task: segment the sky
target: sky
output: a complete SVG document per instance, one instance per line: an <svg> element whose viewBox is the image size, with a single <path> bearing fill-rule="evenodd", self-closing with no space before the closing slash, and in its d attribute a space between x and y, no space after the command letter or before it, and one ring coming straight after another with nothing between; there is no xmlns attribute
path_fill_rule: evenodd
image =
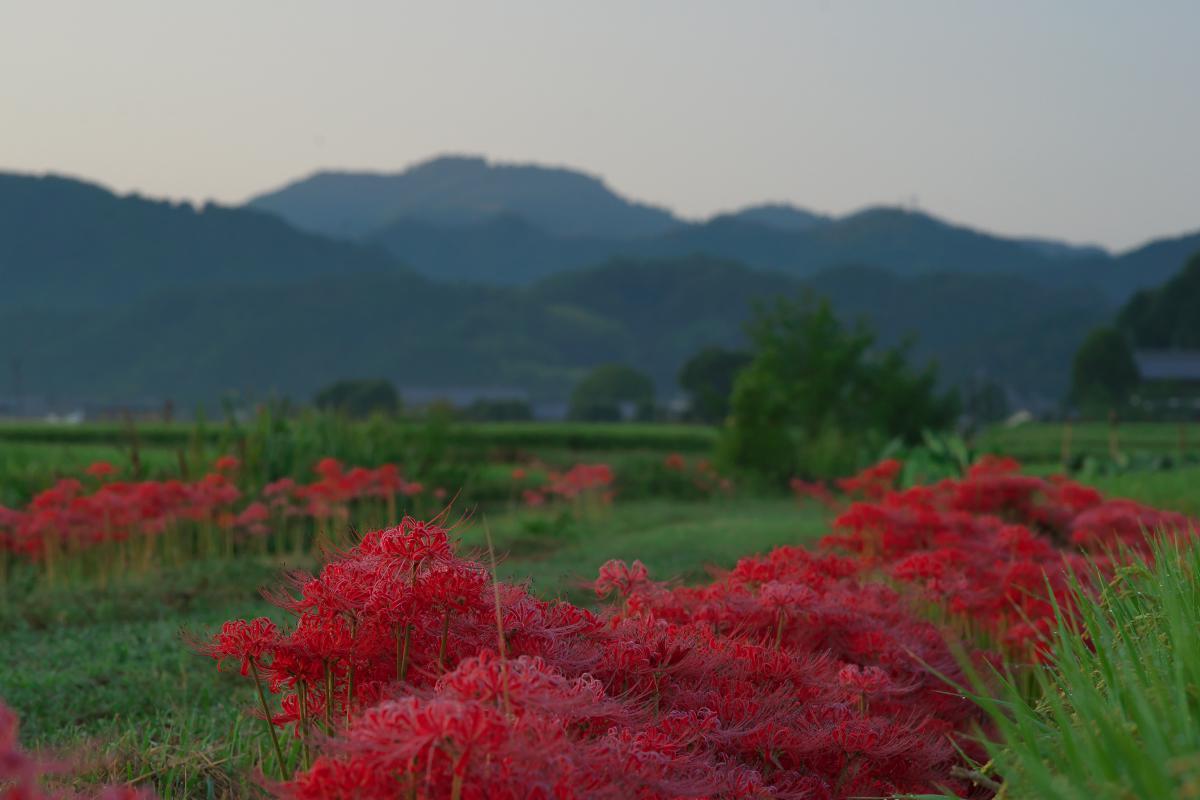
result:
<svg viewBox="0 0 1200 800"><path fill-rule="evenodd" d="M0 170L65 173L150 196L234 204L324 167L392 171L442 153L480 154L501 161L571 166L602 177L619 193L694 218L768 200L839 214L875 204L914 206L962 224L1004 234L1045 236L1124 249L1158 236L1200 229L1200 5L1191 0L928 1L670 0L431 2L208 0L186 3L164 0L0 0Z"/></svg>

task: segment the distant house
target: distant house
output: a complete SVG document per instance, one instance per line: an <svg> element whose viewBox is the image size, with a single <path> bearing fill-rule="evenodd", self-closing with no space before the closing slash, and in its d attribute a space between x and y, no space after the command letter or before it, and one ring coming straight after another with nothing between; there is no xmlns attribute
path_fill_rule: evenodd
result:
<svg viewBox="0 0 1200 800"><path fill-rule="evenodd" d="M1200 350L1145 350L1134 351L1134 360L1141 378L1141 384L1131 399L1132 403L1151 416L1176 417L1194 417L1200 415Z"/></svg>

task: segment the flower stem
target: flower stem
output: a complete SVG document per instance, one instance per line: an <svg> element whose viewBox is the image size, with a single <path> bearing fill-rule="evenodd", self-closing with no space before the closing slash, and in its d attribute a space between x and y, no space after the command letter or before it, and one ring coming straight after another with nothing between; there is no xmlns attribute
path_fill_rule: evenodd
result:
<svg viewBox="0 0 1200 800"><path fill-rule="evenodd" d="M311 752L309 742L309 732L308 728L309 724L307 706L307 691L308 687L306 681L302 680L298 682L298 697L301 729L303 745L303 753L305 769L311 769Z"/></svg>
<svg viewBox="0 0 1200 800"><path fill-rule="evenodd" d="M327 659L325 662L325 720L328 734L333 735L332 713L334 700L334 677L330 663Z"/></svg>
<svg viewBox="0 0 1200 800"><path fill-rule="evenodd" d="M411 630L411 625L405 624L403 631L402 641L398 638L397 647L397 672L398 680L402 682L406 679L409 662L409 650Z"/></svg>
<svg viewBox="0 0 1200 800"><path fill-rule="evenodd" d="M444 661L447 649L450 620L450 612L447 608L444 618L438 656L437 664L439 671L443 669Z"/></svg>
<svg viewBox="0 0 1200 800"><path fill-rule="evenodd" d="M259 676L255 660L251 658L249 662L258 694L265 716L265 720L278 761L280 776L283 781L287 779L285 762L270 711Z"/></svg>

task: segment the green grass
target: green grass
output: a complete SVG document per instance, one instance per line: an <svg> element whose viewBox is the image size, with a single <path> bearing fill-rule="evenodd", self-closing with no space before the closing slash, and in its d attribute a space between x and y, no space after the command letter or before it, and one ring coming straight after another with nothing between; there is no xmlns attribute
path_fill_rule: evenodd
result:
<svg viewBox="0 0 1200 800"><path fill-rule="evenodd" d="M1171 470L1151 471L1131 471L1123 474L1090 478L1085 482L1094 486L1107 496L1130 498L1158 508L1177 511L1200 518L1200 467L1180 467Z"/></svg>
<svg viewBox="0 0 1200 800"><path fill-rule="evenodd" d="M279 614L262 600L257 588L274 583L281 567L312 566L245 559L193 563L177 569L126 577L118 585L26 590L0 607L0 697L21 714L25 746L84 752L81 781L138 780L152 784L162 797L245 797L255 790L248 779L253 764L271 763L264 728L246 713L256 702L250 684L232 668L218 674L213 661L190 652L180 631L204 636L227 619ZM642 559L657 579L704 580L708 567L730 568L740 556L784 544L804 544L827 531L823 512L798 508L789 500L736 500L705 502L634 502L572 514L521 510L487 515L503 579L528 580L539 595L595 602L583 585L608 558ZM456 528L465 549L486 558L483 514Z"/></svg>
<svg viewBox="0 0 1200 800"><path fill-rule="evenodd" d="M1007 679L998 700L985 693L978 699L996 723L998 736L990 748L995 773L1005 780L1004 797L1049 800L1117 800L1197 797L1200 792L1200 639L1195 628L1200 615L1200 548L1193 546L1182 553L1170 546L1160 546L1151 568L1141 564L1125 568L1097 600L1078 590L1076 596L1081 612L1078 627L1061 622L1053 640L1053 667L1035 669L1036 701L1028 701L1023 680Z"/></svg>
<svg viewBox="0 0 1200 800"><path fill-rule="evenodd" d="M581 585L594 578L600 565L609 559L642 560L656 579L695 582L708 578L710 568L730 568L742 555L764 552L781 544L807 544L828 531L828 520L824 512L808 507L798 508L794 501L757 499L689 503L650 501L593 509L578 519L549 512L523 511L501 516L475 518L461 533L466 547L484 548L483 524L489 525L500 562L498 570L502 579L532 581L532 590L543 596L567 598L576 603L589 602L592 596Z"/></svg>
<svg viewBox="0 0 1200 800"><path fill-rule="evenodd" d="M128 446L119 444L81 444L30 442L0 442L0 504L12 506L26 502L29 497L63 477L79 477L90 464L100 461L108 461L126 474L131 470L131 452ZM158 447L142 447L138 452L145 475L156 477L177 477L179 473L178 455L174 450Z"/></svg>
<svg viewBox="0 0 1200 800"><path fill-rule="evenodd" d="M679 450L685 452L708 452L716 442L717 429L706 426L659 423L630 423L622 424L555 422L515 422L469 423L449 423L445 437L451 446L475 450L490 448L557 449L575 451ZM75 425L34 422L0 422L0 442L128 445L131 427L125 423L91 423ZM186 422L138 422L135 427L139 440L146 445L175 448L188 446L197 434L196 425ZM236 438L237 433L221 422L204 426L202 437L211 443ZM402 433L421 430L423 422L398 421L382 423L387 427ZM373 421L362 423L337 423L335 427L353 430L378 423ZM315 417L290 422L299 426L324 425ZM255 423L249 423L242 431L248 434L254 431Z"/></svg>
<svg viewBox="0 0 1200 800"><path fill-rule="evenodd" d="M1009 455L1023 462L1061 462L1066 428L1063 423L1027 423L1014 427L994 426L982 432L973 443L981 450ZM1120 423L1115 430L1118 450L1124 453L1151 453L1163 455L1189 454L1193 457L1200 457L1200 425L1182 425L1175 423ZM1071 424L1069 453L1071 457L1084 456L1106 457L1110 455L1110 426L1104 422L1086 422Z"/></svg>
<svg viewBox="0 0 1200 800"><path fill-rule="evenodd" d="M0 505L19 506L60 477L79 477L90 463L103 460L118 466L123 476L161 479L202 474L219 455L230 454L244 459L242 479L257 486L284 476L309 481L314 463L324 456L339 458L349 466L373 467L386 462L399 464L409 478L433 487L459 487L475 501L493 503L507 499L512 492L511 467L539 462L562 469L580 462L610 463L619 474L631 477L619 488L628 497L649 487L641 478L672 452L687 453L693 461L708 456L715 447L717 429L701 426L657 424L492 423L425 423L379 419L356 423L329 416L311 415L294 419L264 417L236 430L224 424L142 423L136 427L138 470L133 470L134 436L127 425L100 423L74 426L39 423L0 423Z"/></svg>
<svg viewBox="0 0 1200 800"><path fill-rule="evenodd" d="M279 615L257 594L256 587L272 580L282 565L250 560L238 562L199 562L157 574L131 576L116 586L39 589L5 605L0 614L0 632L6 656L0 668L0 696L22 716L22 742L33 749L68 750L82 761L76 765L80 783L139 781L153 784L163 799L185 796L244 797L253 791L249 770L267 744L264 730L245 714L255 699L249 684L234 672L217 673L211 660L194 654L182 638L184 630L203 635L233 616Z"/></svg>

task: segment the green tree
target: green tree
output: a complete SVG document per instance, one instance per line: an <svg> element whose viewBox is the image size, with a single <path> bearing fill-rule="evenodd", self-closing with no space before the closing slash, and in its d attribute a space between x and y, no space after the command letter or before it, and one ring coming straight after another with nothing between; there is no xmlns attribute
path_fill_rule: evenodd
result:
<svg viewBox="0 0 1200 800"><path fill-rule="evenodd" d="M648 376L628 366L620 364L609 364L596 367L577 384L569 398L568 419L584 421L620 421L626 417L625 410L631 408L633 417L639 420L653 419L654 409L654 383Z"/></svg>
<svg viewBox="0 0 1200 800"><path fill-rule="evenodd" d="M986 378L978 378L965 385L963 392L963 411L973 426L981 426L1001 421L1009 415L1009 406L1007 394L1003 386L993 380Z"/></svg>
<svg viewBox="0 0 1200 800"><path fill-rule="evenodd" d="M780 481L796 475L823 477L850 471L872 457L885 442L897 437L916 442L923 430L943 428L952 422L958 411L954 395L937 393L934 367L915 372L907 363L906 348L876 349L874 334L863 324L847 327L836 317L827 301L818 301L810 295L798 300L779 299L773 307L758 309L747 330L754 347L752 362L737 375L732 396L732 416L720 444L722 457L732 465L750 469Z"/></svg>
<svg viewBox="0 0 1200 800"><path fill-rule="evenodd" d="M1140 291L1130 299L1118 314L1116 326L1138 346L1159 349L1200 349L1200 252L1188 260L1181 271L1160 287Z"/></svg>
<svg viewBox="0 0 1200 800"><path fill-rule="evenodd" d="M315 395L314 404L322 410L332 411L356 418L364 418L374 413L397 414L401 407L400 397L392 383L382 379L353 379L338 381L323 388Z"/></svg>
<svg viewBox="0 0 1200 800"><path fill-rule="evenodd" d="M476 421L528 421L533 419L533 412L531 404L527 400L516 398L480 398L475 400L463 409L463 415L466 419Z"/></svg>
<svg viewBox="0 0 1200 800"><path fill-rule="evenodd" d="M702 350L685 363L679 374L679 385L689 394L692 416L697 420L710 423L719 423L728 416L733 385L738 372L751 362L749 353L711 346Z"/></svg>
<svg viewBox="0 0 1200 800"><path fill-rule="evenodd" d="M1128 339L1119 331L1108 326L1094 331L1085 339L1075 356L1072 373L1071 403L1087 415L1099 415L1124 409L1127 405L1131 394L1140 383L1140 376Z"/></svg>

